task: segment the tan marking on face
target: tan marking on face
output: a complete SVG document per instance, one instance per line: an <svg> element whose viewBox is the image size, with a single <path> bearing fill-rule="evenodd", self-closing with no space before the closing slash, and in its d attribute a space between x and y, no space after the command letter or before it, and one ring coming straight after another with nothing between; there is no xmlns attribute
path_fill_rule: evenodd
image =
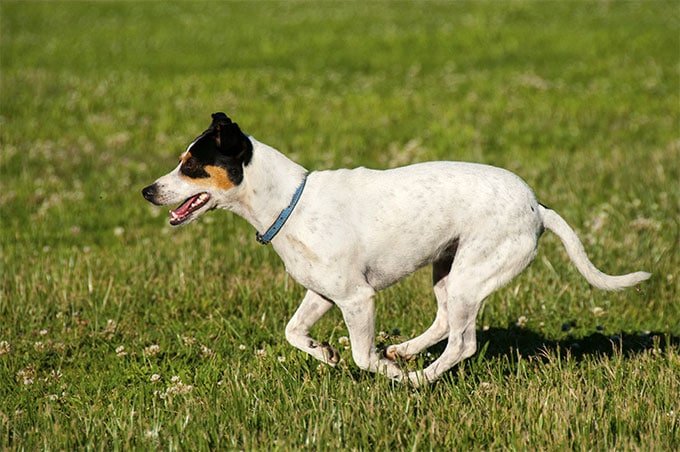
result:
<svg viewBox="0 0 680 452"><path fill-rule="evenodd" d="M227 190L231 188L235 185L228 176L227 171L224 169L216 166L208 165L204 167L205 171L211 176L207 180L211 181L219 188L223 190Z"/></svg>
<svg viewBox="0 0 680 452"><path fill-rule="evenodd" d="M228 176L226 170L220 167L212 165L207 165L202 168L211 176L206 178L191 178L181 173L180 176L191 181L192 184L204 187L221 189L222 190L228 190L234 187L235 185Z"/></svg>
<svg viewBox="0 0 680 452"><path fill-rule="evenodd" d="M181 164L185 163L192 155L191 154L189 151L186 151L180 155L179 159Z"/></svg>

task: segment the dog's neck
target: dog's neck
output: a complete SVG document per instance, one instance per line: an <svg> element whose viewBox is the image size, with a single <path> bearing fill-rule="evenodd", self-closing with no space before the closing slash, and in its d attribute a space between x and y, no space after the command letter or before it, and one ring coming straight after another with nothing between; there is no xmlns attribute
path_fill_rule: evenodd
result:
<svg viewBox="0 0 680 452"><path fill-rule="evenodd" d="M244 168L244 178L239 190L239 199L227 208L242 217L261 233L271 226L282 210L289 205L294 194L304 177L307 170L270 146L249 137L253 145L253 153L251 161Z"/></svg>

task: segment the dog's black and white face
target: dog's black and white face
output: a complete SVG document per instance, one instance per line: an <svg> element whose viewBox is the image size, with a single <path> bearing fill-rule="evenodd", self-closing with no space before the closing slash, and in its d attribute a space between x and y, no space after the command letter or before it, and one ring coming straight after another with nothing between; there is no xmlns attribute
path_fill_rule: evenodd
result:
<svg viewBox="0 0 680 452"><path fill-rule="evenodd" d="M202 214L217 207L224 207L220 204L228 201L231 193L244 179L244 168L251 160L253 147L250 139L222 112L213 114L211 126L192 142L181 156L178 167L142 190L144 198L156 205L180 204L176 209L170 211L170 224L174 226L185 224L197 218Z"/></svg>

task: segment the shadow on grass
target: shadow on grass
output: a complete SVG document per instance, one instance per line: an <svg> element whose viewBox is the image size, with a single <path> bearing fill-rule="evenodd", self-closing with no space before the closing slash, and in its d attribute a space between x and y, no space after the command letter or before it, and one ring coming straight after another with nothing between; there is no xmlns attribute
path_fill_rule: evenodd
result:
<svg viewBox="0 0 680 452"><path fill-rule="evenodd" d="M621 356L625 359L652 350L663 352L669 348L680 349L680 337L666 332L654 332L634 333L622 332L608 335L598 332L581 337L569 335L562 339L548 339L543 334L527 329L514 326L506 328L491 328L485 331L477 331L478 352L463 363L488 360L495 358L505 358L511 365L505 372L511 373L519 357L541 362L548 362L556 356L573 359L578 362L587 357L604 357ZM417 369L425 368L439 357L446 347L446 340L428 348L428 357L419 354L421 361ZM375 378L375 374L364 372L353 366L346 370L353 379ZM384 349L389 344L379 344L380 353L384 353ZM455 366L445 374L448 374L455 370Z"/></svg>
<svg viewBox="0 0 680 452"><path fill-rule="evenodd" d="M537 332L531 330L512 326L508 328L491 328L485 331L479 331L477 335L477 342L479 346L479 353L483 353L483 358L507 357L513 359L519 355L525 358L547 359L547 356L569 356L578 361L588 356L605 356L610 357L616 354L625 357L630 357L654 349L662 351L669 347L680 348L680 337L672 335L668 333L656 332L634 333L622 332L606 335L598 332L582 337L576 337L568 336L563 339L549 339ZM444 350L446 342L435 345L432 351L437 354Z"/></svg>

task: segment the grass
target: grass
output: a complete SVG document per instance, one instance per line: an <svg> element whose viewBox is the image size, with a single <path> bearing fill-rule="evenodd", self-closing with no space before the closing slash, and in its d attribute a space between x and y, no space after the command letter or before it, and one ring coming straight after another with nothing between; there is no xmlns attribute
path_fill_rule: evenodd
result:
<svg viewBox="0 0 680 452"><path fill-rule="evenodd" d="M0 444L3 449L157 449L626 449L671 450L680 448L680 307L679 299L680 171L680 10L674 2L429 2L425 3L189 2L1 2L0 7ZM162 212L144 203L138 190L174 165L177 155L219 109L229 112L245 130L313 169L357 165L385 167L432 159L481 161L514 170L535 189L540 200L559 211L579 232L593 261L610 274L649 269L654 277L637 290L609 293L590 289L569 262L557 238L546 233L535 263L522 275L488 299L478 323L480 352L433 386L415 391L357 370L347 349L340 369L323 368L285 343L282 330L304 292L286 274L271 248L258 246L251 227L227 212L215 212L187 228L171 231ZM419 334L435 315L427 269L378 295L378 328L382 345ZM315 327L314 336L336 343L347 334L338 312L332 312ZM436 349L412 365L421 366L436 355Z"/></svg>

